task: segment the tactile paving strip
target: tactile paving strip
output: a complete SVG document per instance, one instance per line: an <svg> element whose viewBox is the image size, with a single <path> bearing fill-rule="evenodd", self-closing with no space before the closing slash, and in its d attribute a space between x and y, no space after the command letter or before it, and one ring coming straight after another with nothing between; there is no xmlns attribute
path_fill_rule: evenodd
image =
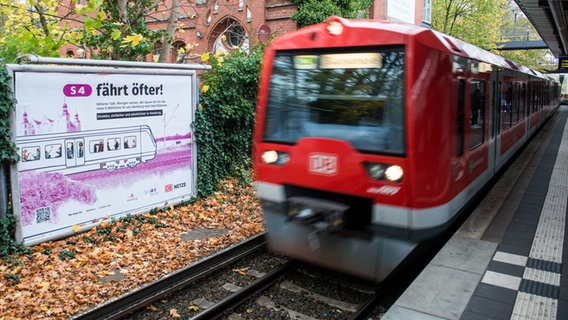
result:
<svg viewBox="0 0 568 320"><path fill-rule="evenodd" d="M487 284L516 291L516 298L510 319L519 320L527 320L556 319L559 293L566 218L566 213L568 197L568 139L563 139L560 145L544 202L536 229L535 234L528 257L500 251L496 252L492 260L505 264L524 268L523 273L517 276L509 274L487 270L484 275L481 282ZM568 124L564 126L563 137L568 137Z"/></svg>
<svg viewBox="0 0 568 320"><path fill-rule="evenodd" d="M519 289L511 318L517 320L556 319L556 313L558 305L558 293L560 282L560 273L564 241L566 212L568 193L568 139L563 139L558 152L545 201L532 245L530 253ZM568 137L568 124L564 129L563 137Z"/></svg>

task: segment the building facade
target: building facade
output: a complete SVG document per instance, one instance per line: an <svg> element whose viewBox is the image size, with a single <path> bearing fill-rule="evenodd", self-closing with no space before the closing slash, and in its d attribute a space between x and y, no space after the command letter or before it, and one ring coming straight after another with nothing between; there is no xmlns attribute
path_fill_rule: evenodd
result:
<svg viewBox="0 0 568 320"><path fill-rule="evenodd" d="M192 0L181 3L177 28L168 62L184 62L188 63L197 62L201 54L208 52L227 51L236 46L246 48L250 48L258 42L264 43L273 37L277 37L297 29L296 23L289 18L298 9L290 0ZM409 23L430 25L429 16L431 0L375 0L367 15L372 19L401 21ZM169 20L172 0L165 0L158 12L147 19L148 26L153 29L165 29ZM59 53L63 56L74 57L83 56L84 52L80 46L70 44L61 48ZM146 61L157 61L159 57L157 49L155 54L147 57ZM180 56L180 48L191 49ZM70 0L79 2L86 0ZM73 6L72 2L69 7Z"/></svg>

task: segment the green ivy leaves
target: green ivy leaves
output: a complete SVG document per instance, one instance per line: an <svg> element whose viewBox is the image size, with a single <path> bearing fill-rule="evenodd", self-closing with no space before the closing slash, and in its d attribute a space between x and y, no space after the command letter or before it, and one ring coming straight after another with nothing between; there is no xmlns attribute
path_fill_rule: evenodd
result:
<svg viewBox="0 0 568 320"><path fill-rule="evenodd" d="M8 163L13 163L19 160L19 156L15 144L11 139L10 122L10 113L16 102L11 86L11 78L6 68L4 61L0 59L0 165L4 166ZM20 243L16 243L13 237L16 227L16 219L12 211L11 205L9 202L5 219L0 219L0 257L5 258L14 253L27 251ZM0 176L0 180L5 178Z"/></svg>
<svg viewBox="0 0 568 320"><path fill-rule="evenodd" d="M11 110L16 102L11 87L11 78L9 75L4 62L0 59L0 163L5 163L6 161L15 162L19 160L15 143L11 141L10 121L9 116Z"/></svg>
<svg viewBox="0 0 568 320"><path fill-rule="evenodd" d="M255 115L255 109L263 46L257 46L249 53L239 49L233 50L230 54L208 57L212 69L201 76L202 86L208 88L201 93L200 100L200 107L196 113L196 118L193 125L198 147L198 167L197 196L204 197L217 191L218 185L223 179L234 177L243 182L250 182L252 139Z"/></svg>
<svg viewBox="0 0 568 320"><path fill-rule="evenodd" d="M370 0L294 0L292 1L297 7L297 11L292 14L291 20L296 21L299 28L323 22L330 16L340 16L346 18L354 18L367 16L367 11L373 2Z"/></svg>

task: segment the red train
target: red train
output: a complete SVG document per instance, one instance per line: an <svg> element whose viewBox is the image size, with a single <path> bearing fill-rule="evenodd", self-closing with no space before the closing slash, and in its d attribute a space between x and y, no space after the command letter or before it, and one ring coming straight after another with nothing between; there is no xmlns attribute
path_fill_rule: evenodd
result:
<svg viewBox="0 0 568 320"><path fill-rule="evenodd" d="M440 234L463 212L465 207L495 176L556 109L560 102L559 84L552 78L447 35L417 25L365 20L349 20L333 17L324 23L298 30L274 40L266 50L261 74L254 141L257 192L261 200L270 248L295 258L380 282L427 240Z"/></svg>

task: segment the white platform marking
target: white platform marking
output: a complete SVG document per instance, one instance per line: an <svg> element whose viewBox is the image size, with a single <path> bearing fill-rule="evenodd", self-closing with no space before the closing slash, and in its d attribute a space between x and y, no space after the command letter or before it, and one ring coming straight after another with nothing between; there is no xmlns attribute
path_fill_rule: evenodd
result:
<svg viewBox="0 0 568 320"><path fill-rule="evenodd" d="M526 266L526 264L528 260L528 258L524 256L513 254L499 251L498 250L492 260L496 261L511 264L521 266Z"/></svg>
<svg viewBox="0 0 568 320"><path fill-rule="evenodd" d="M501 273L490 271L486 271L483 277L481 282L487 284L505 288L513 290L518 290L521 282L521 278Z"/></svg>

